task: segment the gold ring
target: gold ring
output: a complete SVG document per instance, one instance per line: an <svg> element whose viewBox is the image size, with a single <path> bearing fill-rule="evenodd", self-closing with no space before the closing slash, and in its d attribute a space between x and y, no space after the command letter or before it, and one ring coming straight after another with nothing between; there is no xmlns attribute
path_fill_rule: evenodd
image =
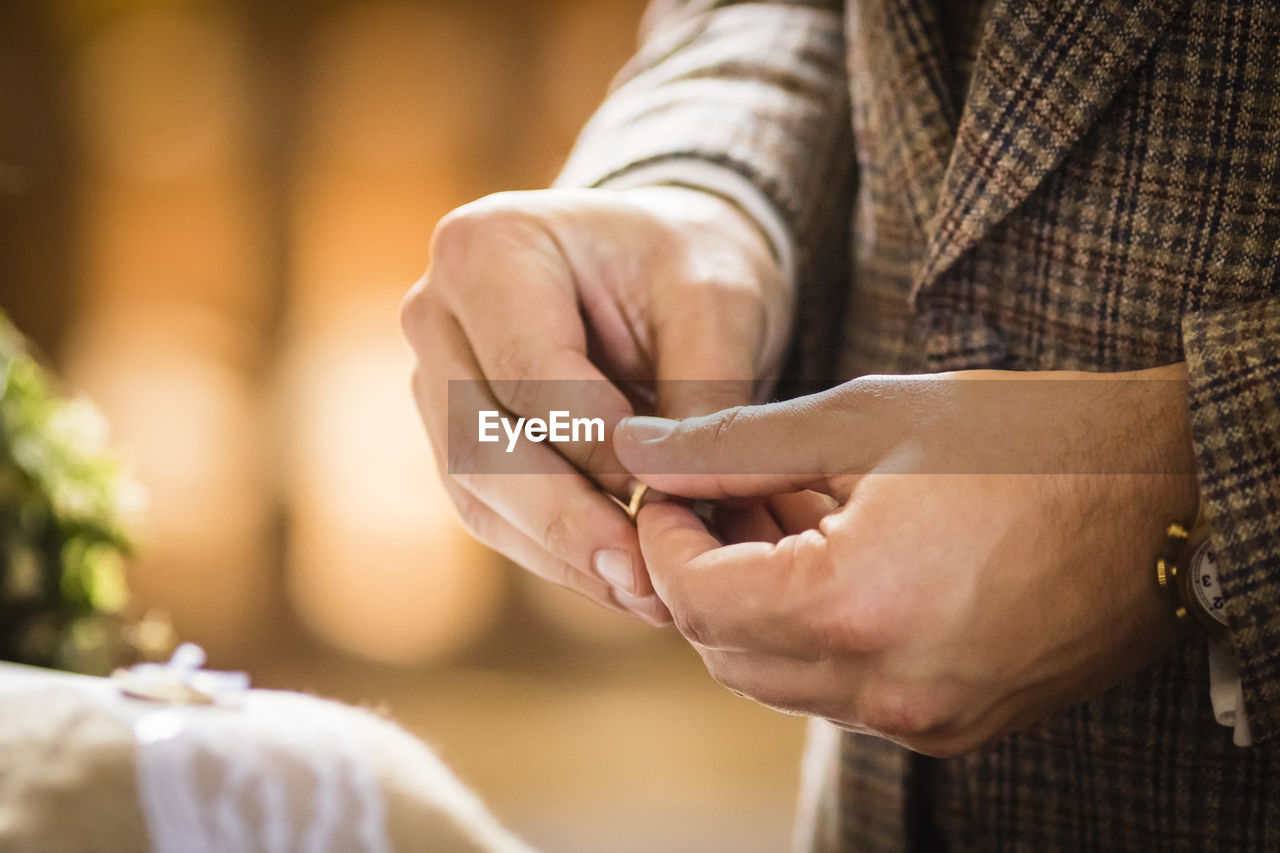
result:
<svg viewBox="0 0 1280 853"><path fill-rule="evenodd" d="M635 521L637 517L649 488L646 484L638 483L633 489L629 503L626 509L628 514L632 521Z"/></svg>
<svg viewBox="0 0 1280 853"><path fill-rule="evenodd" d="M620 507L627 515L630 520L634 523L639 512L649 491L649 487L642 483L637 483L633 486L629 501L625 502L611 494L607 496Z"/></svg>

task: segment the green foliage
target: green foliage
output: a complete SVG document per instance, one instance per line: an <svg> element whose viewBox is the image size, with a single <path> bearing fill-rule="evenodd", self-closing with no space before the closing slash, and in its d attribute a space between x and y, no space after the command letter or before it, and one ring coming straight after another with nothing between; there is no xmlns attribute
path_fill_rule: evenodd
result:
<svg viewBox="0 0 1280 853"><path fill-rule="evenodd" d="M131 546L124 527L125 504L138 489L123 474L120 464L107 450L107 430L101 415L87 402L59 397L50 374L30 355L20 335L0 313L0 510L0 659L95 673L108 672L123 648L119 616L128 599L122 566Z"/></svg>

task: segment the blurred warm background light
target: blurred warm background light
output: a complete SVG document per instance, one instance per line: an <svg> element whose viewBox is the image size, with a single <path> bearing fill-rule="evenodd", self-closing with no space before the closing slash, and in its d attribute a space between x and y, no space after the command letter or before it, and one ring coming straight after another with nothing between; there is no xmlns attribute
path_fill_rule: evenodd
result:
<svg viewBox="0 0 1280 853"><path fill-rule="evenodd" d="M267 543L273 477L265 458L264 394L254 374L261 362L263 305L269 289L263 249L262 211L255 202L250 147L249 71L242 36L229 14L154 3L108 21L88 36L73 63L69 83L83 161L77 224L82 255L80 301L65 350L65 374L72 385L88 389L114 425L151 497L149 523L141 533L146 546L130 580L141 598L165 604L181 631L209 638L212 651L247 652L266 620L270 603L257 590L270 571Z"/></svg>
<svg viewBox="0 0 1280 853"><path fill-rule="evenodd" d="M338 9L318 26L305 51L306 91L293 171L295 192L289 212L291 280L281 412L287 427L285 492L290 511L287 588L303 623L338 647L391 664L437 660L460 649L490 627L502 602L500 564L456 527L406 390L412 362L396 326L397 306L405 288L423 266L426 236L459 190L439 164L453 162L475 132L474 112L461 103L459 82L498 66L480 31L444 8L404 2L383 2Z"/></svg>
<svg viewBox="0 0 1280 853"><path fill-rule="evenodd" d="M286 489L290 514L288 591L305 625L345 650L388 663L417 663L454 653L492 626L502 602L502 565L458 528L425 446L406 386L411 363L395 332L395 293L384 288L348 299L343 322L321 323L301 334L284 375L282 419L288 426ZM359 252L359 245L343 242L349 252Z"/></svg>
<svg viewBox="0 0 1280 853"><path fill-rule="evenodd" d="M440 484L407 387L412 358L398 331L396 305L427 264L430 230L447 210L488 192L546 186L611 77L631 52L644 0L470 0L331 0L263 3L252 0L15 0L0 11L0 304L43 347L70 387L93 398L149 495L139 558L128 569L135 598L168 612L182 637L206 645L216 666L248 668L263 685L303 689L383 707L435 745L515 829L546 850L778 850L786 845L800 734L799 721L772 714L720 691L682 642L532 579L471 540L459 527Z"/></svg>

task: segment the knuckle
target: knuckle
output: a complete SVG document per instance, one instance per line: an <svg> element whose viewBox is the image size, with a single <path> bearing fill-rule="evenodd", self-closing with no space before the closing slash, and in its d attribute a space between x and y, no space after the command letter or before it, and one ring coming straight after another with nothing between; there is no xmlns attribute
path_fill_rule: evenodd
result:
<svg viewBox="0 0 1280 853"><path fill-rule="evenodd" d="M865 615L867 608L860 605L848 606L827 624L824 636L829 638L834 649L845 654L863 654L873 652L882 648L886 645L884 634L873 620Z"/></svg>
<svg viewBox="0 0 1280 853"><path fill-rule="evenodd" d="M723 440L732 433L735 425L742 418L747 407L739 405L725 409L711 416L714 420L712 427L712 441L717 443Z"/></svg>
<svg viewBox="0 0 1280 853"><path fill-rule="evenodd" d="M535 369L530 353L524 348L507 343L497 350L493 360L490 382L491 388L497 398L508 410L518 413L529 413L537 399L536 384L532 378Z"/></svg>
<svg viewBox="0 0 1280 853"><path fill-rule="evenodd" d="M571 553L576 542L576 533L570 520L564 512L557 511L552 514L543 528L541 543L546 550L559 558L568 562L567 555Z"/></svg>
<svg viewBox="0 0 1280 853"><path fill-rule="evenodd" d="M492 532L487 509L474 497L463 489L450 489L449 492L462 527L475 539L486 545L492 545L491 536Z"/></svg>
<svg viewBox="0 0 1280 853"><path fill-rule="evenodd" d="M741 660L731 663L732 656L713 653L704 653L703 658L707 671L716 682L736 696L747 699L773 709L788 713L811 713L814 709L808 705L812 702L776 683L753 672L749 664L744 666Z"/></svg>
<svg viewBox="0 0 1280 853"><path fill-rule="evenodd" d="M890 689L881 688L873 693L865 702L858 716L861 723L879 734L893 738L906 738L920 733L913 711L903 702L901 697L897 692Z"/></svg>
<svg viewBox="0 0 1280 853"><path fill-rule="evenodd" d="M452 478L462 487L469 488L472 477L483 471L487 460L478 444L472 441L447 441L445 456L446 467L442 473Z"/></svg>
<svg viewBox="0 0 1280 853"><path fill-rule="evenodd" d="M888 685L881 685L870 692L859 715L861 722L876 732L889 737L907 741L934 742L944 746L949 739L937 736L945 730L951 716L949 709L935 699L930 692Z"/></svg>
<svg viewBox="0 0 1280 853"><path fill-rule="evenodd" d="M449 266L468 257L474 250L477 239L494 217L494 207L481 200L454 209L439 220L433 234L431 244L431 254L434 264Z"/></svg>
<svg viewBox="0 0 1280 853"><path fill-rule="evenodd" d="M416 342L424 333L435 297L432 289L428 287L429 275L423 275L406 293L399 306L399 316L402 333L411 343Z"/></svg>
<svg viewBox="0 0 1280 853"><path fill-rule="evenodd" d="M824 636L830 637L832 646L838 651L847 654L865 654L880 651L892 645L899 621L895 602L887 601L885 596L860 585L842 596L842 600L825 615Z"/></svg>
<svg viewBox="0 0 1280 853"><path fill-rule="evenodd" d="M829 545L827 536L818 529L807 529L786 537L776 546L778 550L784 552L789 564L793 566L797 576L803 578L815 588L827 587L838 583L840 573L837 561Z"/></svg>
<svg viewBox="0 0 1280 853"><path fill-rule="evenodd" d="M749 693L746 685L742 683L732 667L728 666L725 656L714 652L703 652L702 656L706 670L713 680L723 687L739 697L752 699L756 698Z"/></svg>
<svg viewBox="0 0 1280 853"><path fill-rule="evenodd" d="M672 611L673 622L678 632L691 644L701 649L707 649L714 648L711 629L709 623L704 614L699 611L688 608L682 608ZM711 674L722 684L726 683L720 679L715 672Z"/></svg>
<svg viewBox="0 0 1280 853"><path fill-rule="evenodd" d="M470 470L463 469L457 470L447 470L445 475L447 479L446 482L450 482L458 488L470 494L478 492L478 486L477 475Z"/></svg>
<svg viewBox="0 0 1280 853"><path fill-rule="evenodd" d="M484 249L497 234L531 221L530 204L523 200L523 193L496 193L458 207L441 218L435 228L431 243L432 262L447 268L468 263L475 258L484 259Z"/></svg>
<svg viewBox="0 0 1280 853"><path fill-rule="evenodd" d="M581 452L581 459L580 466L584 473L592 477L601 475L622 473L620 467L616 461L611 444L606 442L585 445L585 450Z"/></svg>
<svg viewBox="0 0 1280 853"><path fill-rule="evenodd" d="M492 378L512 386L505 389L508 394L514 394L515 390L528 378L532 371L531 361L528 352L521 348L508 345L498 350L493 361L494 365Z"/></svg>

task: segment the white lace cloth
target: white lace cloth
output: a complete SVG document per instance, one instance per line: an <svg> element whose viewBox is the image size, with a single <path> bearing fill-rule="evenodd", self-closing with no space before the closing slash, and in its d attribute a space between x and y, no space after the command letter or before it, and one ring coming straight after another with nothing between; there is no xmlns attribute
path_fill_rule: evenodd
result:
<svg viewBox="0 0 1280 853"><path fill-rule="evenodd" d="M392 850L386 835L381 793L334 706L299 695L255 690L245 695L234 708L165 707L140 716L133 725L137 741L137 781L140 800L156 853L198 853L220 851L353 851L379 853Z"/></svg>
<svg viewBox="0 0 1280 853"><path fill-rule="evenodd" d="M295 851L351 851L355 853L391 853L379 784L350 731L349 708L296 693L248 689L248 677L241 673L220 673L201 669L205 655L197 646L181 646L169 664L147 664L105 680L25 668L6 669L0 683L0 696L66 685L132 727L136 740L136 782L139 801L155 853L283 853ZM178 687L193 691L208 704L127 701L121 694L163 693Z"/></svg>
<svg viewBox="0 0 1280 853"><path fill-rule="evenodd" d="M64 755L55 776L38 777L23 799L0 811L0 848L10 849L4 839L18 839L26 850L48 834L43 821L75 824L60 839L95 830L74 813L61 816L49 797L89 795L95 809L121 800L94 791L95 778L115 779L122 757L134 782L140 814L150 849L162 853L275 853L279 851L336 851L359 853L424 849L496 853L533 853L530 848L505 829L427 746L392 723L358 709L296 693L248 689L244 674L205 671L199 649L187 649L168 664L142 667L107 680L0 663L0 721L9 707L31 714L31 697L45 696L64 718L75 721L87 747L82 765ZM29 725L35 738L58 736L58 729ZM145 701L136 696L181 697L181 701Z"/></svg>
<svg viewBox="0 0 1280 853"><path fill-rule="evenodd" d="M385 853L392 848L385 834L384 809L378 784L347 728L346 709L297 694L250 690L246 674L207 671L203 649L186 643L178 648L168 664L143 664L117 674L115 679L130 696L186 696L200 704L158 704L134 720L139 800L157 853L214 853L218 851L352 851L356 853Z"/></svg>

